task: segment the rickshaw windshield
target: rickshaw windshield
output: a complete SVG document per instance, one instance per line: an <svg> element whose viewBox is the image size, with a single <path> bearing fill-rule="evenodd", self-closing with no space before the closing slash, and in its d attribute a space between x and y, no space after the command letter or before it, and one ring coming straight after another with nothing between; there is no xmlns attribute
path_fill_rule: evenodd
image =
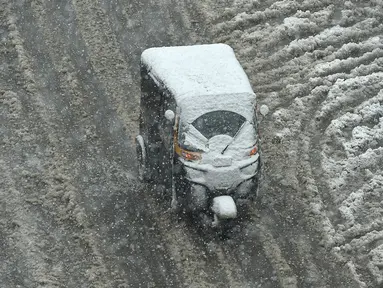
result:
<svg viewBox="0 0 383 288"><path fill-rule="evenodd" d="M242 125L246 120L242 115L229 111L224 111L220 110L206 113L202 115L195 120L191 123L203 136L209 139L217 135L228 135L232 137L235 135Z"/></svg>

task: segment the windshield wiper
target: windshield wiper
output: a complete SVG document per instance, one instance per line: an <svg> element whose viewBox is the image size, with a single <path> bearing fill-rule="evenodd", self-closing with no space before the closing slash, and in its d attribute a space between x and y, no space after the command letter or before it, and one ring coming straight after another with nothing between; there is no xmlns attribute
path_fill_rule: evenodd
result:
<svg viewBox="0 0 383 288"><path fill-rule="evenodd" d="M222 156L224 153L227 149L235 140L238 135L248 121L244 121L243 123L236 133L232 139L227 145L221 152Z"/></svg>

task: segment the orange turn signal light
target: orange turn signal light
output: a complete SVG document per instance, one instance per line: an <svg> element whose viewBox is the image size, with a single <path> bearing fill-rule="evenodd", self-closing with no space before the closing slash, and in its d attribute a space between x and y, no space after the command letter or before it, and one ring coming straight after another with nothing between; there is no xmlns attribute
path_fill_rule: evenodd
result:
<svg viewBox="0 0 383 288"><path fill-rule="evenodd" d="M183 150L182 150L181 154L184 159L188 161L199 160L201 159L201 154L199 153L191 152Z"/></svg>
<svg viewBox="0 0 383 288"><path fill-rule="evenodd" d="M251 156L255 155L258 151L258 147L256 145L250 152L250 156Z"/></svg>

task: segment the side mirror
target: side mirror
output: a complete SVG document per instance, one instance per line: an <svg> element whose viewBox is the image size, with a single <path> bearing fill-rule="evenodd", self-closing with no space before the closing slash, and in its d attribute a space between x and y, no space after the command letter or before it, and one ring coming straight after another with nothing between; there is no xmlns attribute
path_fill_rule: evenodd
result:
<svg viewBox="0 0 383 288"><path fill-rule="evenodd" d="M260 110L259 110L261 115L265 117L269 112L269 109L267 105L262 105L260 106Z"/></svg>
<svg viewBox="0 0 383 288"><path fill-rule="evenodd" d="M169 121L167 122L173 123L175 118L175 115L173 111L171 110L166 110L165 113L165 118Z"/></svg>

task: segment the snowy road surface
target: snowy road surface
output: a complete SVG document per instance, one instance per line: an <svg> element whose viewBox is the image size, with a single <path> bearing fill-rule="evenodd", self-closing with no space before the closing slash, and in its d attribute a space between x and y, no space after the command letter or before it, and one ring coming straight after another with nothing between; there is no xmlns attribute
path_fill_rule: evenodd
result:
<svg viewBox="0 0 383 288"><path fill-rule="evenodd" d="M174 1L72 0L0 0L0 287L383 287L383 277L383 1L281 0ZM139 57L142 50L150 46L205 43L223 42L231 45L249 76L260 103L269 105L271 112L261 124L265 162L265 173L261 199L250 208L250 218L240 226L241 234L234 234L227 240L199 233L186 219L176 219L164 202L159 200L153 187L141 185L136 179L133 140L137 132L139 89Z"/></svg>

